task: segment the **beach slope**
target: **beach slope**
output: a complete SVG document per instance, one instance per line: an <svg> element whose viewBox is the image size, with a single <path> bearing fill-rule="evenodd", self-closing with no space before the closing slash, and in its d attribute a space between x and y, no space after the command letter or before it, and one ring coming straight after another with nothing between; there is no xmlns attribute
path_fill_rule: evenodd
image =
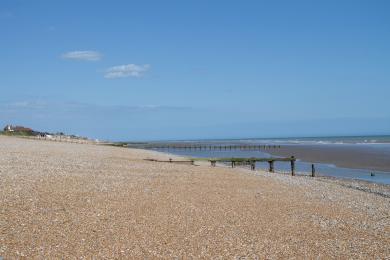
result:
<svg viewBox="0 0 390 260"><path fill-rule="evenodd" d="M169 158L168 155L147 151L88 144L79 144L32 140L0 136L0 255L6 259L23 257L48 259L59 258L171 258L175 257L184 258L294 258L386 258L390 256L390 200L388 196L350 188L335 181L306 177L293 177L285 175L217 167L183 165L145 161L145 158Z"/></svg>

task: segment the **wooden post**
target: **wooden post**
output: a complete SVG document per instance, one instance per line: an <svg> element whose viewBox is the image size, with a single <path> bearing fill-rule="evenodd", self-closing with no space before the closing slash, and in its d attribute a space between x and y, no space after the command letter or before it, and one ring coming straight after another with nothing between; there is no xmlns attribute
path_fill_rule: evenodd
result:
<svg viewBox="0 0 390 260"><path fill-rule="evenodd" d="M315 177L315 167L313 163L311 166L311 171L312 169L311 174L312 175L310 176Z"/></svg>
<svg viewBox="0 0 390 260"><path fill-rule="evenodd" d="M251 170L254 171L255 169L255 161L252 161L251 164Z"/></svg>
<svg viewBox="0 0 390 260"><path fill-rule="evenodd" d="M293 155L291 158L291 172L292 176L295 176L295 158Z"/></svg>
<svg viewBox="0 0 390 260"><path fill-rule="evenodd" d="M269 172L274 172L274 162L275 161L271 160L269 162L268 160L269 166Z"/></svg>

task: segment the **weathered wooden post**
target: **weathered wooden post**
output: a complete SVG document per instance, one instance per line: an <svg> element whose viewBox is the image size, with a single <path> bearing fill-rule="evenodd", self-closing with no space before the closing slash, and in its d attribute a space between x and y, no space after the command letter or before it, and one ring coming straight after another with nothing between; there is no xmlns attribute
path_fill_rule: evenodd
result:
<svg viewBox="0 0 390 260"><path fill-rule="evenodd" d="M269 165L269 172L274 172L274 161L272 160L270 160L268 161Z"/></svg>
<svg viewBox="0 0 390 260"><path fill-rule="evenodd" d="M251 161L251 170L254 171L255 169L255 161Z"/></svg>
<svg viewBox="0 0 390 260"><path fill-rule="evenodd" d="M291 158L291 162L290 160L291 164L291 172L292 176L295 176L295 158L293 155Z"/></svg>
<svg viewBox="0 0 390 260"><path fill-rule="evenodd" d="M315 177L315 167L313 163L311 166L311 177Z"/></svg>

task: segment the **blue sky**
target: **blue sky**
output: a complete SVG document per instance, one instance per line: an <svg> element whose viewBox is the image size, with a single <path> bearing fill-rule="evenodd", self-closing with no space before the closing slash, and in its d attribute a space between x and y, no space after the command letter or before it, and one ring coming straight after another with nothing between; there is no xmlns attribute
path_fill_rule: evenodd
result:
<svg viewBox="0 0 390 260"><path fill-rule="evenodd" d="M43 1L1 0L0 5L0 124L21 124L38 130L59 131L104 139L127 140L221 138L338 135L390 134L390 1L168 1Z"/></svg>

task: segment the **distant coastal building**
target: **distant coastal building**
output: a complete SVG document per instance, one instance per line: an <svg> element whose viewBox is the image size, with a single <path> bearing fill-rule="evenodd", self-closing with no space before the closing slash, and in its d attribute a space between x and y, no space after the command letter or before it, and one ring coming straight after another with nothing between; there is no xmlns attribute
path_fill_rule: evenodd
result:
<svg viewBox="0 0 390 260"><path fill-rule="evenodd" d="M5 131L3 132L26 132L31 133L34 131L30 128L25 127L21 126L18 126L6 125L3 130Z"/></svg>
<svg viewBox="0 0 390 260"><path fill-rule="evenodd" d="M6 125L3 130L5 132L13 132L14 131L11 125Z"/></svg>
<svg viewBox="0 0 390 260"><path fill-rule="evenodd" d="M74 142L88 141L88 138L74 135L67 135L62 132L53 133L36 131L30 128L22 126L15 126L8 124L3 129L4 134L7 135L24 136L33 137L41 139L59 141L71 141L69 142L76 141ZM0 259L1 260L1 256Z"/></svg>

